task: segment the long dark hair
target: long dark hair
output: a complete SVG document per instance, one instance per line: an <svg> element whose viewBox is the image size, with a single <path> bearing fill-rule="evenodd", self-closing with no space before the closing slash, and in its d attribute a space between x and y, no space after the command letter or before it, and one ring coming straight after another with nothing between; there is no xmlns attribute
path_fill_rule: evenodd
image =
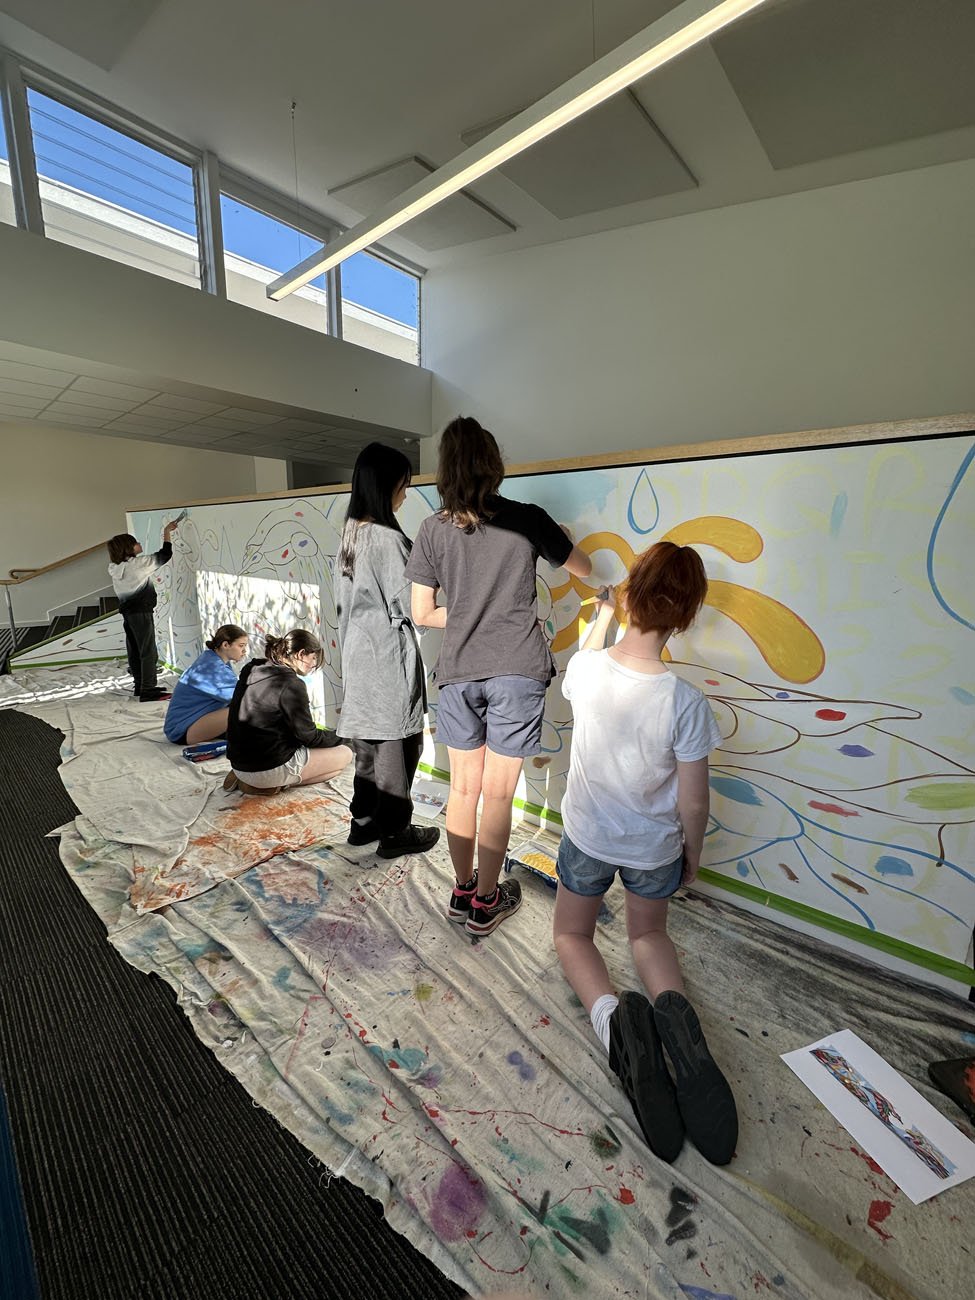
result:
<svg viewBox="0 0 975 1300"><path fill-rule="evenodd" d="M265 656L268 661L279 664L301 652L314 653L318 656L318 668L321 668L324 658L324 651L318 638L307 630L298 628L292 630L280 637L268 635L265 641Z"/></svg>
<svg viewBox="0 0 975 1300"><path fill-rule="evenodd" d="M359 523L367 521L403 533L392 507L393 496L404 483L408 486L412 475L412 468L407 456L397 449L373 441L359 453L354 466L350 496L338 559L339 572L346 577L353 578L358 527Z"/></svg>
<svg viewBox="0 0 975 1300"><path fill-rule="evenodd" d="M490 518L492 513L487 504L488 498L496 494L504 478L504 462L495 438L473 418L461 416L454 419L444 429L439 446L437 485L442 504L439 516L470 534L481 523Z"/></svg>
<svg viewBox="0 0 975 1300"><path fill-rule="evenodd" d="M216 652L222 644L232 644L237 641L248 636L246 630L236 625L226 624L219 627L210 639L204 643L207 648Z"/></svg>

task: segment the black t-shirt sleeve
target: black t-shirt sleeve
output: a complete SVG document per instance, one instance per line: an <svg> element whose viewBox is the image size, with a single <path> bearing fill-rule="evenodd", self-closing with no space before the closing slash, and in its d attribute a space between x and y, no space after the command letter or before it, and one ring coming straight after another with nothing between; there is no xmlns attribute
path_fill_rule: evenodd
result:
<svg viewBox="0 0 975 1300"><path fill-rule="evenodd" d="M573 548L573 544L561 527L544 509L535 505L525 506L526 524L526 534L542 558L552 565L558 567L564 565Z"/></svg>

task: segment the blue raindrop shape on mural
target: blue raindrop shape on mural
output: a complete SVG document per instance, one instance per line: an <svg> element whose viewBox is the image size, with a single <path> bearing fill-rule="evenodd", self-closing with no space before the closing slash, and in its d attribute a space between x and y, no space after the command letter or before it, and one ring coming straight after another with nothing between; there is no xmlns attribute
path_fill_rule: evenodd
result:
<svg viewBox="0 0 975 1300"><path fill-rule="evenodd" d="M629 499L627 510L627 521L631 529L642 535L652 532L659 520L659 504L646 469L642 469L637 477ZM638 516L649 523L645 526L638 520Z"/></svg>

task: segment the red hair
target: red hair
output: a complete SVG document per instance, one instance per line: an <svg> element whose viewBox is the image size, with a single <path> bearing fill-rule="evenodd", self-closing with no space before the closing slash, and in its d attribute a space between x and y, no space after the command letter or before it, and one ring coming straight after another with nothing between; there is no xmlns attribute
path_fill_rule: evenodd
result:
<svg viewBox="0 0 975 1300"><path fill-rule="evenodd" d="M641 632L658 631L683 632L690 626L705 600L708 584L703 562L697 552L688 546L679 546L672 542L664 541L655 544L636 559L623 586L623 592L629 621Z"/></svg>

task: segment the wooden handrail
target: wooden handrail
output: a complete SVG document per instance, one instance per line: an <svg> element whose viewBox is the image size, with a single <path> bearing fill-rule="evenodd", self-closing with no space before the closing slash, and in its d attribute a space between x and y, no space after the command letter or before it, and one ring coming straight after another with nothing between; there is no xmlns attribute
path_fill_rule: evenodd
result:
<svg viewBox="0 0 975 1300"><path fill-rule="evenodd" d="M0 585L8 586L17 585L28 581L33 578L60 568L106 547L108 541L102 541L73 554L41 567L33 569L16 568L9 570L10 577L6 578L0 578Z"/></svg>

